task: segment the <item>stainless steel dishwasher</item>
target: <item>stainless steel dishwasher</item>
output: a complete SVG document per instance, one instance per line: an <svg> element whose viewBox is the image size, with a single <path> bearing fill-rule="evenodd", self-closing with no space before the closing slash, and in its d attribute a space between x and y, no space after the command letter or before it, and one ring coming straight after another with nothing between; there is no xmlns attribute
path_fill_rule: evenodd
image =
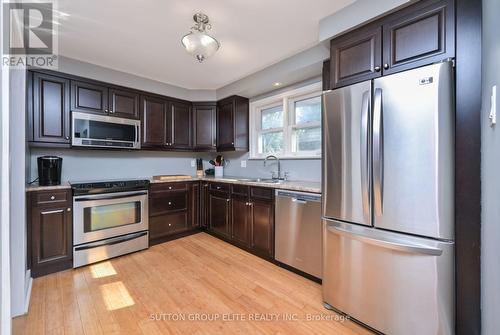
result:
<svg viewBox="0 0 500 335"><path fill-rule="evenodd" d="M321 194L276 190L276 197L275 250L275 256L276 260L318 278L322 277L322 232L321 209Z"/></svg>

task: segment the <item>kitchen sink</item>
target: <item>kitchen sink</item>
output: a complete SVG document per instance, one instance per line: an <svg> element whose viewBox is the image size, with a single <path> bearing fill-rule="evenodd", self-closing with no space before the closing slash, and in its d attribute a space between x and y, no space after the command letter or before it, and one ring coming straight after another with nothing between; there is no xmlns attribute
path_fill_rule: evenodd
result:
<svg viewBox="0 0 500 335"><path fill-rule="evenodd" d="M249 182L255 182L264 183L277 184L282 183L285 181L283 180L274 179L264 178L240 178L242 179L238 179L238 181Z"/></svg>

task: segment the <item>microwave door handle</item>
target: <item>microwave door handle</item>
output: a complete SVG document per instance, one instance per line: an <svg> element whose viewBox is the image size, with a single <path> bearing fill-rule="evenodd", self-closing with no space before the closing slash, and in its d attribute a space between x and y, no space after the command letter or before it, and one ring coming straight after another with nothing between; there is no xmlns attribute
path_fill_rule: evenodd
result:
<svg viewBox="0 0 500 335"><path fill-rule="evenodd" d="M92 196L77 198L74 199L75 202L93 201L98 200L107 200L116 199L129 198L135 196L143 195L147 195L147 192L137 192L133 193L129 193L125 195L105 196L107 195Z"/></svg>

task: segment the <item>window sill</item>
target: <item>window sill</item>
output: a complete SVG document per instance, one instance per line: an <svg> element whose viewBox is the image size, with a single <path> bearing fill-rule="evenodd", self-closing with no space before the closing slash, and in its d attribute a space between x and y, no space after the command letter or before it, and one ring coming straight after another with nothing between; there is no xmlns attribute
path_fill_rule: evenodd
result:
<svg viewBox="0 0 500 335"><path fill-rule="evenodd" d="M321 160L322 157L320 156L276 156L281 160ZM264 157L258 156L256 157L250 157L246 159L248 160L263 160L266 158Z"/></svg>

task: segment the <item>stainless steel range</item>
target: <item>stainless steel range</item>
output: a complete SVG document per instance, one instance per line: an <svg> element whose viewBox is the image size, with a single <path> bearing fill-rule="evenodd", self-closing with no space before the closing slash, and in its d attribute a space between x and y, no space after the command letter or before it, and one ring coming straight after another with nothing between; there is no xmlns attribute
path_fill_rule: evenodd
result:
<svg viewBox="0 0 500 335"><path fill-rule="evenodd" d="M127 181L114 181L71 183L73 194L73 267L77 267L148 248L148 180L131 180Z"/></svg>

